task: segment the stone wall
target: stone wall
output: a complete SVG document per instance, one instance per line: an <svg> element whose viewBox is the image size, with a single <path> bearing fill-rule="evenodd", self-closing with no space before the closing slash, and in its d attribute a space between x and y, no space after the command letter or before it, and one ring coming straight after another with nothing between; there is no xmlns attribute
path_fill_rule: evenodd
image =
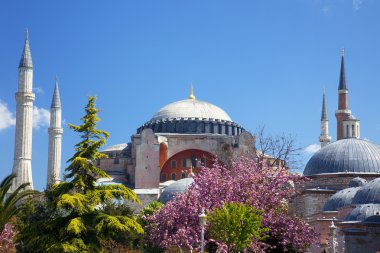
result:
<svg viewBox="0 0 380 253"><path fill-rule="evenodd" d="M380 252L380 224L369 224L357 223L352 224L346 223L347 224L341 223L343 224L339 224L340 229L338 232L339 236L343 237L344 245L341 245L340 248L344 247L344 253L375 253Z"/></svg>

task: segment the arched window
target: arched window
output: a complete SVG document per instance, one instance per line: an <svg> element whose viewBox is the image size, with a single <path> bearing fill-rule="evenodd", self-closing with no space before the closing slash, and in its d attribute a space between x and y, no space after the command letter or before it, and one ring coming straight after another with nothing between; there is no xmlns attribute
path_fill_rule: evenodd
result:
<svg viewBox="0 0 380 253"><path fill-rule="evenodd" d="M161 176L161 181L164 182L166 181L166 173L162 173Z"/></svg>
<svg viewBox="0 0 380 253"><path fill-rule="evenodd" d="M186 175L184 171L183 173L182 171L181 178L186 178Z"/></svg>
<svg viewBox="0 0 380 253"><path fill-rule="evenodd" d="M176 180L176 175L177 174L173 173L171 175L171 180Z"/></svg>
<svg viewBox="0 0 380 253"><path fill-rule="evenodd" d="M172 160L171 163L171 168L174 169L178 166L177 165L176 160Z"/></svg>

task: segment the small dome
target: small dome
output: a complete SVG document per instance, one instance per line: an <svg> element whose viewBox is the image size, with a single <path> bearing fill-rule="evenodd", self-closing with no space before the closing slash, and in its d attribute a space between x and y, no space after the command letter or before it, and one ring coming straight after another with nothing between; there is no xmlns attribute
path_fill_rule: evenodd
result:
<svg viewBox="0 0 380 253"><path fill-rule="evenodd" d="M325 173L342 173L346 172L355 173L376 173L380 171L380 147L377 145L365 140L352 138L348 139L343 139L332 143L324 147L314 154L308 162L305 168L304 173L306 176Z"/></svg>
<svg viewBox="0 0 380 253"><path fill-rule="evenodd" d="M151 121L170 119L181 118L195 118L204 119L202 118L211 119L222 120L232 122L231 118L229 116L225 111L218 107L212 104L207 102L194 99L187 99L172 103L166 106L161 109L152 117Z"/></svg>
<svg viewBox="0 0 380 253"><path fill-rule="evenodd" d="M347 188L339 191L337 192L333 195L328 198L323 208L323 211L337 211L338 209L339 208L349 206L352 204L352 200L357 192L360 188L358 187L350 187L352 188Z"/></svg>
<svg viewBox="0 0 380 253"><path fill-rule="evenodd" d="M376 178L376 179L370 181L360 188L354 197L352 203L355 204L370 204L368 203L380 204L380 178Z"/></svg>
<svg viewBox="0 0 380 253"><path fill-rule="evenodd" d="M367 204L363 205L360 205L353 209L345 219L345 221L363 221L375 215L380 215L380 205L378 204Z"/></svg>
<svg viewBox="0 0 380 253"><path fill-rule="evenodd" d="M360 177L356 177L352 179L351 179L349 183L349 187L360 187L366 184L367 182L366 180Z"/></svg>
<svg viewBox="0 0 380 253"><path fill-rule="evenodd" d="M169 186L165 188L160 197L159 200L161 203L165 204L169 201L173 199L173 198L177 193L181 193L186 191L189 186L194 182L194 179L192 178L183 178L173 183Z"/></svg>

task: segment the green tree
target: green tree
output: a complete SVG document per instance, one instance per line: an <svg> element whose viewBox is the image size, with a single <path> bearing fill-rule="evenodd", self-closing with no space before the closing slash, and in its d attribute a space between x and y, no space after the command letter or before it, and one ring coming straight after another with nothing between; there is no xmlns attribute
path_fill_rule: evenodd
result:
<svg viewBox="0 0 380 253"><path fill-rule="evenodd" d="M262 216L263 210L257 210L253 207L249 205L240 203L228 203L219 208L215 208L208 216L209 228L209 232L212 239L225 243L228 248L228 252L240 252L249 247L254 239L261 240L266 237L262 237L262 233L267 232L268 228L261 228Z"/></svg>
<svg viewBox="0 0 380 253"><path fill-rule="evenodd" d="M14 192L7 194L12 184L13 179L17 176L14 173L4 178L0 185L0 234L4 228L6 223L8 223L12 216L13 216L20 212L21 208L20 207L19 202L26 197L36 193L36 191L30 190L25 190L31 183L25 183L19 186Z"/></svg>
<svg viewBox="0 0 380 253"><path fill-rule="evenodd" d="M103 240L112 240L123 234L140 234L144 231L137 221L130 216L109 214L103 211L103 207L108 203L116 199L121 201L126 200L140 203L137 197L132 190L120 184L116 185L96 185L96 179L103 177L109 177L106 173L95 166L92 161L105 157L99 150L109 136L107 132L96 128L99 119L97 115L99 111L95 106L96 97L89 97L81 125L68 125L72 130L80 134L81 141L75 145L75 155L67 161L71 164L66 169L65 182L53 186L46 191L46 202L45 219L40 218L32 221L21 230L18 240L25 248L34 253L43 252L79 252L83 253L104 252Z"/></svg>
<svg viewBox="0 0 380 253"><path fill-rule="evenodd" d="M137 239L136 240L140 248L144 250L144 252L155 253L161 253L165 251L160 247L151 243L150 243L148 239L151 228L151 223L146 220L148 217L152 215L164 205L160 202L158 201L154 201L142 209L137 217L137 220L143 228L144 228L145 232L143 235L139 235Z"/></svg>

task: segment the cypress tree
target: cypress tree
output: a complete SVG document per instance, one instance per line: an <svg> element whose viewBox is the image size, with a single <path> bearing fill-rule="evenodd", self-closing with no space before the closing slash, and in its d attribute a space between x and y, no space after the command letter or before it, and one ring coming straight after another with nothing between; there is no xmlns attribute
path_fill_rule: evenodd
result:
<svg viewBox="0 0 380 253"><path fill-rule="evenodd" d="M50 187L46 192L46 198L45 209L41 218L42 212L34 214L39 218L29 217L29 224L22 228L18 240L23 246L25 252L84 252L104 252L102 240L112 240L123 234L143 234L143 229L136 220L128 216L108 214L101 209L109 202L117 200L124 201L140 202L132 190L121 184L113 185L97 185L95 181L99 178L109 177L106 173L95 166L92 162L106 156L98 151L105 143L109 135L106 131L97 129L97 124L100 120L97 115L99 111L95 106L96 97L90 96L85 110L85 114L81 119L83 124L79 125L68 124L72 130L80 134L81 141L75 145L75 154L67 161L71 164L66 168L65 181Z"/></svg>

